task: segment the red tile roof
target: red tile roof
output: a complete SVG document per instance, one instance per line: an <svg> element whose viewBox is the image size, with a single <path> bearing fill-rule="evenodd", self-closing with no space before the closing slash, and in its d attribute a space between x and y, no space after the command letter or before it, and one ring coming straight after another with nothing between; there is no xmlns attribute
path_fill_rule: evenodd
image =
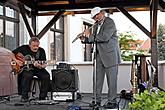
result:
<svg viewBox="0 0 165 110"><path fill-rule="evenodd" d="M142 45L141 45L139 49L138 47L138 50L142 50L147 51L151 48L151 41L149 37L148 39L144 41Z"/></svg>

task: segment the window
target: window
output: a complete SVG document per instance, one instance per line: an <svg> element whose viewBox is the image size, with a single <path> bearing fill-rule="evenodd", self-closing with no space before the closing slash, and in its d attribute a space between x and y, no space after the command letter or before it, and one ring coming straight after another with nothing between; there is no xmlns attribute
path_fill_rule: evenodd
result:
<svg viewBox="0 0 165 110"><path fill-rule="evenodd" d="M12 49L16 48L16 37L15 32L16 28L15 30L16 24L17 23L6 21L6 27L5 31L6 29L5 42L5 47L11 50L14 50Z"/></svg>
<svg viewBox="0 0 165 110"><path fill-rule="evenodd" d="M55 23L54 28L50 28L52 29L50 30L54 32L54 39L52 43L50 43L50 45L51 49L50 47L51 60L62 61L64 61L64 18L62 17Z"/></svg>
<svg viewBox="0 0 165 110"><path fill-rule="evenodd" d="M0 15L3 15L3 6L0 5Z"/></svg>
<svg viewBox="0 0 165 110"><path fill-rule="evenodd" d="M7 49L12 50L18 46L18 27L19 21L18 12L12 8L7 7L0 5L0 46L7 48Z"/></svg>
<svg viewBox="0 0 165 110"><path fill-rule="evenodd" d="M6 9L6 16L9 17L14 18L15 16L15 11L12 9L8 7L4 8Z"/></svg>
<svg viewBox="0 0 165 110"><path fill-rule="evenodd" d="M64 18L62 17L58 19L50 29L51 30L46 33L45 34L40 40L40 46L45 49L47 58L47 60L52 61L50 62L57 61L64 61ZM37 23L38 31L37 29L38 34L47 24L53 17L54 16L38 16Z"/></svg>

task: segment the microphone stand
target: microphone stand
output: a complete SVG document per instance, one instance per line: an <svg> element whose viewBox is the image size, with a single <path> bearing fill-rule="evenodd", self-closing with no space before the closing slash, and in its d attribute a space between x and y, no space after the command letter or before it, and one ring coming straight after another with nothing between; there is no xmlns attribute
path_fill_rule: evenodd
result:
<svg viewBox="0 0 165 110"><path fill-rule="evenodd" d="M97 81L97 57L98 53L97 46L98 43L107 43L110 41L97 41L96 38L97 33L98 29L99 22L97 20L96 23L96 29L95 29L93 34L94 38L93 47L91 51L92 52L94 53L93 64L93 75L94 75L93 79L94 83L93 81L94 85L93 87L95 88L93 89L94 95L94 102L95 102L93 107L95 107L92 109L96 110L99 110L100 105L98 105L97 101L97 84L96 85ZM101 105L101 99L99 99L100 103ZM98 97L99 98L100 98L102 97Z"/></svg>
<svg viewBox="0 0 165 110"><path fill-rule="evenodd" d="M94 99L94 103L92 103L92 106L91 105L90 103L90 105L92 108L93 106L92 110L99 110L99 106L101 105L98 105L97 100L97 89L96 82L97 82L96 78L97 72L96 70L97 66L96 68L97 64L96 65L97 61L96 59L97 57L97 43L106 43L106 41L101 42L103 41L99 42L97 41L96 38L97 33L98 29L98 26L99 24L97 20L96 22L95 25L96 23L96 28L93 33L94 41L92 42L88 42L90 41L86 40L83 42L81 43L86 44L84 43L92 44L91 53L93 53L94 54L93 59L93 85Z"/></svg>
<svg viewBox="0 0 165 110"><path fill-rule="evenodd" d="M96 59L97 57L97 42L96 37L98 29L98 21L96 21L97 25L96 23L96 29L95 29L93 37L94 37L94 41L92 45L93 45L91 51L94 55L93 60L93 79L94 83L93 81L94 87L93 85L94 89L93 87L94 97L94 110L98 110L99 105L97 105L97 90L96 81L97 83L96 77L97 73L96 69L97 63L96 65L97 61Z"/></svg>

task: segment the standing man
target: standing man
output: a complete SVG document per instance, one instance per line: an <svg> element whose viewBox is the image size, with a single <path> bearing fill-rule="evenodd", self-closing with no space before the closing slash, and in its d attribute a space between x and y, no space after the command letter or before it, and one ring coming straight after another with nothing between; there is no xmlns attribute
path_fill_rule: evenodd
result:
<svg viewBox="0 0 165 110"><path fill-rule="evenodd" d="M29 45L23 45L19 47L12 51L13 52L13 56L12 57L15 62L20 66L23 67L21 73L18 74L18 91L20 95L22 95L21 101L24 102L28 102L28 97L29 99L28 93L30 89L31 85L31 82L33 78L33 76L37 76L38 78L41 82L40 92L39 97L40 100L45 100L46 96L47 98L47 94L50 84L50 76L46 69L46 63L43 63L44 60L45 61L46 61L46 57L45 50L39 46L40 43L38 38L36 37L32 37L29 41ZM28 60L27 64L29 62L28 67L24 68L25 63L26 61L24 60ZM30 63L29 61L32 61L32 60L34 61Z"/></svg>
<svg viewBox="0 0 165 110"><path fill-rule="evenodd" d="M96 101L95 103L100 105L101 103L101 96L103 85L105 75L106 73L108 88L108 97L107 95L108 100L107 104L103 105L107 108L117 108L117 103L116 99L117 95L117 80L118 70L118 66L121 61L121 59L119 45L116 27L114 22L111 18L107 17L105 17L105 11L103 10L99 7L96 7L91 10L91 18L95 20L96 21L93 28L93 32L92 32L88 29L84 30L81 37L80 36L81 41L90 42L95 42L96 45L97 43L96 54L96 79L97 80L92 82L94 82L94 87L93 91L96 92ZM94 80L95 80L95 75L93 79ZM96 82L96 86L95 83L95 82Z"/></svg>

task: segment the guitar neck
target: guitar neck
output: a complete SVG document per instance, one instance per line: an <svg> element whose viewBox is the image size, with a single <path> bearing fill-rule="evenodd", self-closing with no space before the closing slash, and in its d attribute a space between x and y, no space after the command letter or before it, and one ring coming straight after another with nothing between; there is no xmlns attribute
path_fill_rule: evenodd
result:
<svg viewBox="0 0 165 110"><path fill-rule="evenodd" d="M30 55L23 56L23 55L19 53L19 54L16 55L16 59L17 59L23 62L24 64L25 65L37 63L42 64L46 64L47 62L43 60L44 61L36 60Z"/></svg>
<svg viewBox="0 0 165 110"><path fill-rule="evenodd" d="M30 64L38 63L41 64L46 64L48 62L44 61L25 61L24 65L25 63L25 65Z"/></svg>

